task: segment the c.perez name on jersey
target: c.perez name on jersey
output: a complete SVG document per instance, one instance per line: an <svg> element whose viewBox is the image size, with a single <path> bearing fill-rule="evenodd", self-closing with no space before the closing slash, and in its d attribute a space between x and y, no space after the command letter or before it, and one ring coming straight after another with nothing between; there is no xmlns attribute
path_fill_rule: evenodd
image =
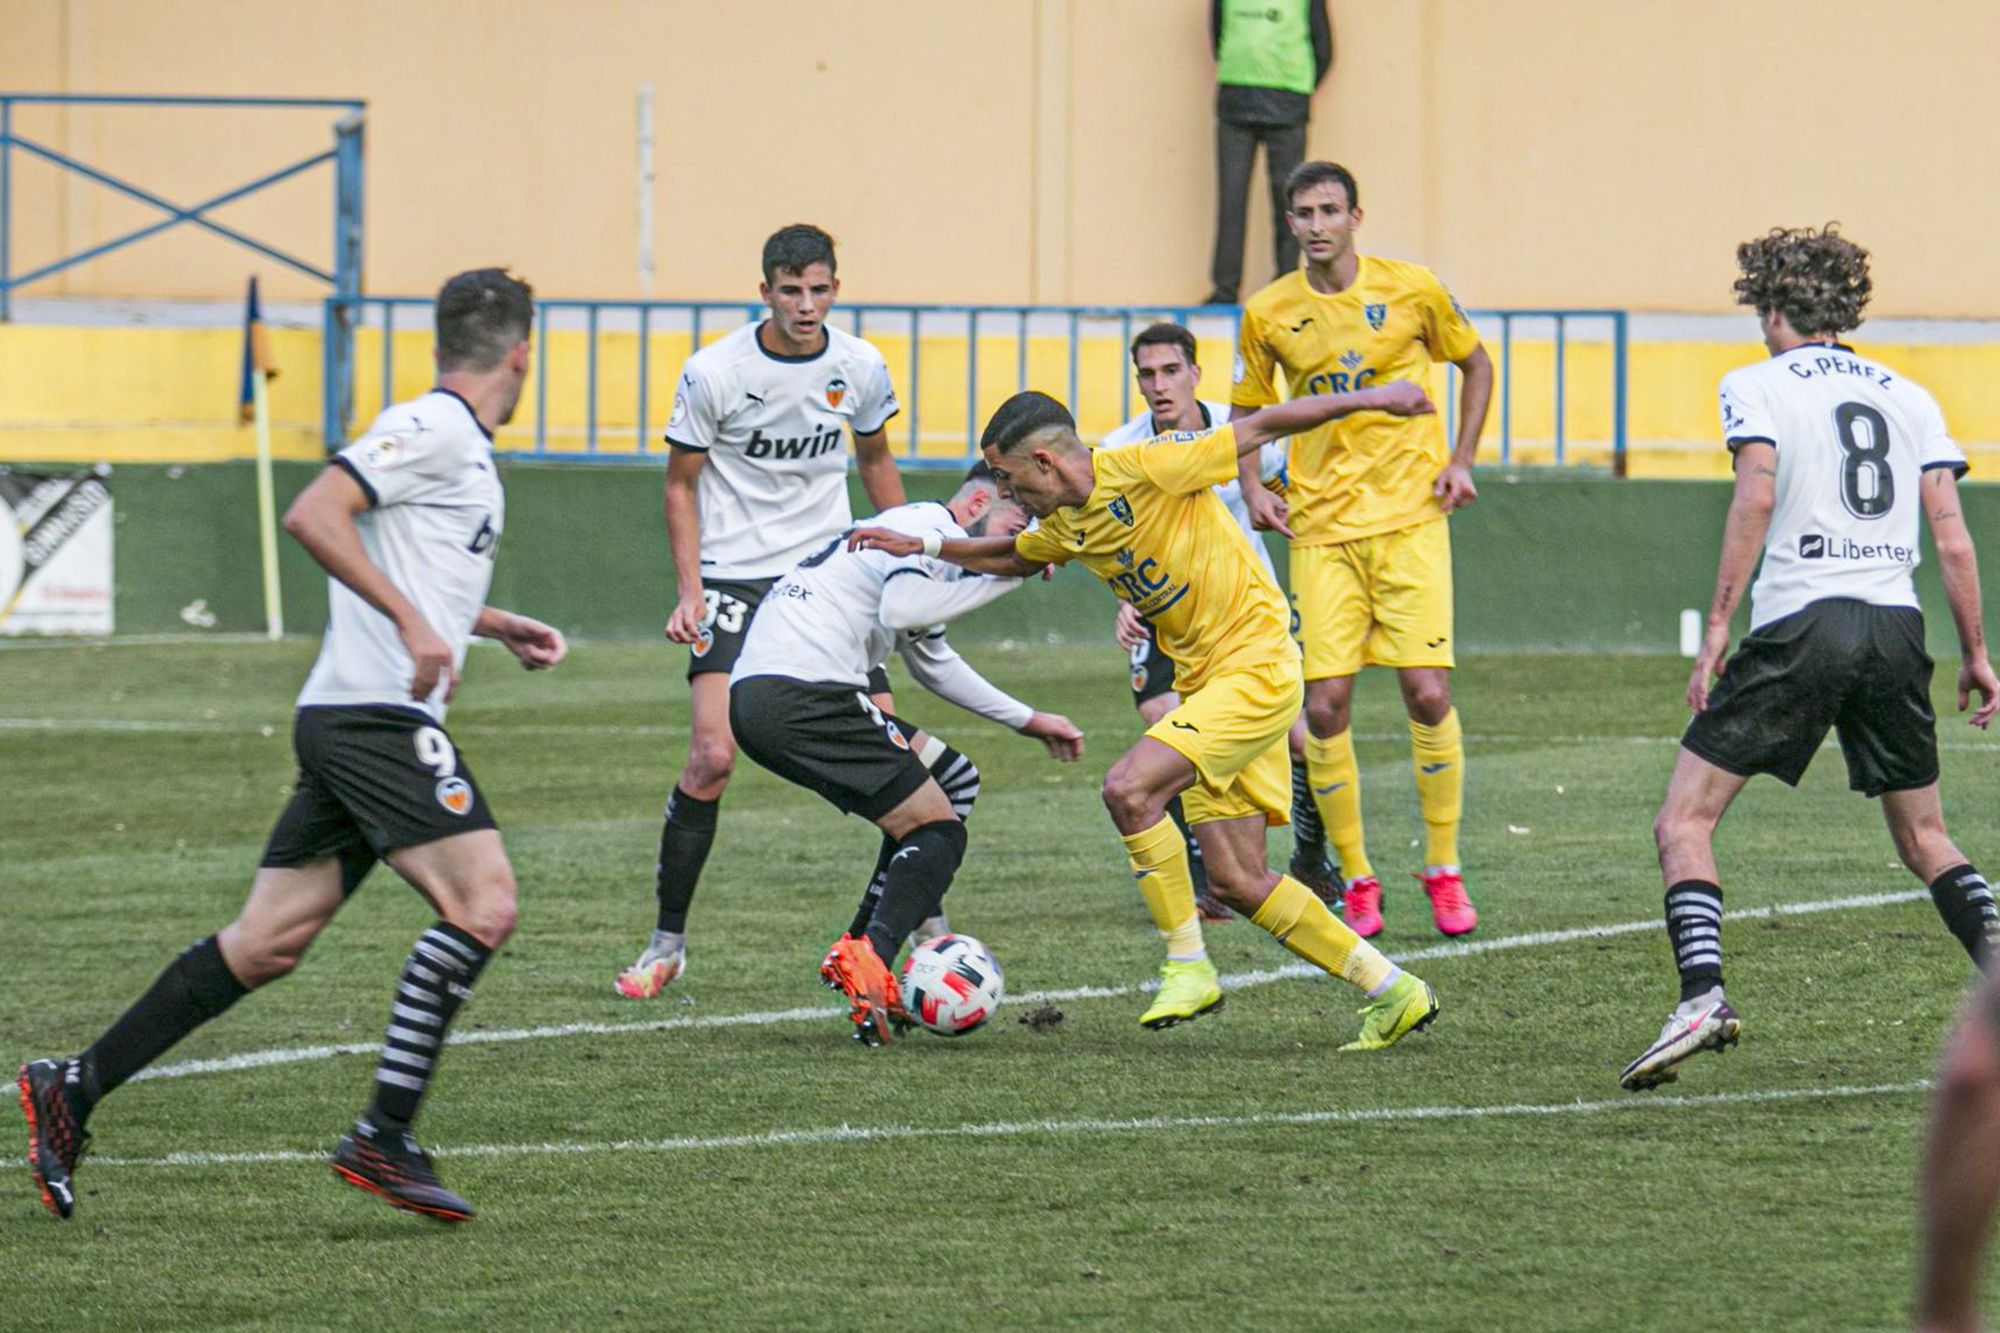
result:
<svg viewBox="0 0 2000 1333"><path fill-rule="evenodd" d="M878 433L899 408L885 362L871 343L828 327L824 349L807 357L780 356L763 347L755 324L742 327L694 354L684 368L665 439L676 450L707 455L697 486L703 574L718 580L762 580L781 574L851 523L842 435Z"/></svg>

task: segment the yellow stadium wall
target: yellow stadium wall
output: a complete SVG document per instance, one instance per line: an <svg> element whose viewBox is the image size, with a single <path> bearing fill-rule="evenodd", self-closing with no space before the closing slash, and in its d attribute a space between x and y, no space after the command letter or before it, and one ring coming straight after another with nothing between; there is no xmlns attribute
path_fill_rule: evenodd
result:
<svg viewBox="0 0 2000 1333"><path fill-rule="evenodd" d="M236 330L0 325L0 461L202 462L249 456L252 432L235 418L242 335ZM1755 343L1663 341L1633 343L1629 363L1630 470L1634 476L1694 477L1727 475L1728 455L1718 446L1714 388L1722 374L1763 354ZM920 409L892 421L889 436L898 453L937 460L962 457L968 433L966 336L924 333L913 396L908 335L870 331L904 396ZM1869 345L1868 352L1933 389L1980 476L2000 475L2000 405L1986 388L2000 377L2000 344ZM546 400L552 452L582 452L588 416L587 342L583 331L557 329L548 336L546 390L531 377L515 422L499 434L502 449L532 449L538 405ZM320 458L321 351L316 331L275 330L271 342L281 372L270 391L278 457ZM1605 344L1573 343L1567 348L1565 433L1570 462L1607 464L1613 417L1611 353ZM1523 465L1551 462L1554 433L1554 347L1547 339L1516 338L1513 345L1512 460ZM604 452L632 452L637 430L638 342L636 333L605 332L600 338L597 419ZM1115 331L1080 343L1076 411L1086 437L1105 433L1124 418L1125 348ZM1015 335L981 333L975 418L981 422L1017 387L1021 353ZM690 336L652 333L648 359L650 448L656 450ZM391 402L416 396L431 383L431 332L412 328L393 334ZM381 332L367 328L356 334L356 429L383 404ZM1062 337L1034 335L1025 358L1028 384L1068 397L1068 344ZM1497 464L1502 410L1497 393L1482 448L1483 462ZM1233 351L1222 341L1203 339L1199 357L1207 367L1228 367ZM1227 398L1223 373L1213 371L1204 396ZM1501 342L1490 335L1487 344L1505 371ZM1447 392L1441 374L1433 395Z"/></svg>
<svg viewBox="0 0 2000 1333"><path fill-rule="evenodd" d="M616 0L286 0L0 0L0 88L41 91L334 95L369 100L367 289L418 294L472 263L514 263L552 296L638 297L634 96L655 87L657 297L748 296L762 236L805 217L838 234L851 297L878 301L1187 302L1203 292L1213 216L1212 76L1202 0L755 0L637 4ZM1342 57L1316 101L1310 151L1346 161L1362 179L1366 246L1438 267L1469 305L1714 310L1728 306L1733 243L1768 226L1840 220L1877 253L1877 316L2000 314L2000 266L1989 262L1988 220L1997 204L1987 60L2000 43L2000 8L1983 0L1932 0L1894 10L1847 0L1804 7L1704 0L1648 7L1595 0L1332 0ZM329 115L22 109L16 128L186 200L201 197L328 144ZM48 294L226 297L254 266L280 299L317 294L311 284L185 228L47 284ZM16 157L15 264L25 268L156 216L148 209ZM223 210L223 218L317 257L327 253L331 208L323 174ZM1249 280L1269 277L1266 206L1253 193Z"/></svg>

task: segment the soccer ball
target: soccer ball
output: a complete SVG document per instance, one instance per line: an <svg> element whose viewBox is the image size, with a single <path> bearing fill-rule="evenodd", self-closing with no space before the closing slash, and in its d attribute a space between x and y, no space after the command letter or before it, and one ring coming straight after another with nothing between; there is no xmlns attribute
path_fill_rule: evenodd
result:
<svg viewBox="0 0 2000 1333"><path fill-rule="evenodd" d="M984 944L965 934L945 934L912 949L903 966L901 980L902 1002L912 1018L926 1029L944 1036L963 1036L988 1022L1005 994L1001 968Z"/></svg>

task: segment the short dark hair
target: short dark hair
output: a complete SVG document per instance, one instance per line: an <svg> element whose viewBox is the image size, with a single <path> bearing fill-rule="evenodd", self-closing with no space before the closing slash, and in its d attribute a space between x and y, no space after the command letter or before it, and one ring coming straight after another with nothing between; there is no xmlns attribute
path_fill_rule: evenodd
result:
<svg viewBox="0 0 2000 1333"><path fill-rule="evenodd" d="M1147 346L1175 346L1181 351L1188 365L1193 366L1197 364L1196 340L1190 329L1180 324L1168 321L1161 321L1150 325L1135 336L1131 344L1130 353L1135 365L1141 348Z"/></svg>
<svg viewBox="0 0 2000 1333"><path fill-rule="evenodd" d="M1764 236L1738 245L1737 259L1741 274L1733 286L1738 302L1762 312L1776 311L1800 334L1840 334L1859 325L1872 291L1867 251L1838 233L1838 223L1829 223L1823 230L1774 228Z"/></svg>
<svg viewBox="0 0 2000 1333"><path fill-rule="evenodd" d="M440 370L488 371L498 365L512 347L530 337L535 315L532 286L502 268L470 269L446 280L435 301L436 359Z"/></svg>
<svg viewBox="0 0 2000 1333"><path fill-rule="evenodd" d="M779 272L801 274L814 263L825 263L831 272L837 272L833 238L825 231L810 224L792 224L774 233L766 240L762 253L762 270L766 284L772 283Z"/></svg>
<svg viewBox="0 0 2000 1333"><path fill-rule="evenodd" d="M984 460L978 460L971 465L961 482L961 490L968 486L985 486L997 489L998 484L991 468Z"/></svg>
<svg viewBox="0 0 2000 1333"><path fill-rule="evenodd" d="M1299 192L1324 184L1337 183L1344 189L1350 211L1359 206L1358 187L1352 173L1341 164L1322 160L1308 160L1293 169L1285 180L1285 198L1288 211Z"/></svg>
<svg viewBox="0 0 2000 1333"><path fill-rule="evenodd" d="M1053 397L1039 391L1030 390L1015 394L1003 403L988 422L981 436L980 447L1004 454L1011 452L1030 436L1046 428L1060 426L1075 431L1075 422L1069 410Z"/></svg>

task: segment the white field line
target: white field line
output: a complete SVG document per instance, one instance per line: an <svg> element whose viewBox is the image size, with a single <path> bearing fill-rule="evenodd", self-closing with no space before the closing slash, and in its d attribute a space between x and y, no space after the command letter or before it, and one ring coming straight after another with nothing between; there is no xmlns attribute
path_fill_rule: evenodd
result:
<svg viewBox="0 0 2000 1333"><path fill-rule="evenodd" d="M619 1023L579 1022L529 1028L456 1032L446 1038L449 1045L501 1044L589 1035L610 1035L765 1026L797 1022L827 1022L843 1012L835 1007L807 1006L785 1010ZM207 1059L187 1060L146 1069L134 1076L135 1081L194 1076L379 1053L380 1042L349 1043L269 1049ZM1658 917L1641 920L1442 944L1391 955L1399 963L1449 958L1607 938L1662 929ZM1725 912L1725 920L1751 920L1849 910L1915 901L1928 896L1922 890L1786 903ZM1015 1006L1139 996L1158 988L1156 980L1133 984L1046 990L1008 996L1002 1003ZM1224 990L1241 990L1285 980L1323 977L1318 968L1302 963L1222 976Z"/></svg>
<svg viewBox="0 0 2000 1333"><path fill-rule="evenodd" d="M210 719L159 720L74 717L0 716L0 732L223 734L251 732L289 737L292 717L288 714L265 721L226 721ZM688 726L672 724L558 724L493 721L454 722L452 730L464 734L539 736L570 735L604 735L642 737L688 735ZM1680 745L1679 735L1629 734L1547 734L1467 732L1466 741L1472 744L1525 744L1558 746L1621 745L1668 747ZM1968 741L1938 740L1938 748L1945 751L2000 752L2000 732L1992 740ZM1409 741L1407 732L1354 732L1357 743L1402 743ZM1831 737L1820 746L1824 751L1838 748Z"/></svg>
<svg viewBox="0 0 2000 1333"><path fill-rule="evenodd" d="M1913 1095L1930 1089L1928 1079L1897 1083L1691 1095L1640 1095L1611 1100L1497 1104L1478 1106L1440 1105L1259 1113L1239 1116L1161 1116L1132 1119L1083 1118L970 1123L948 1126L840 1126L707 1137L503 1143L436 1148L436 1156L454 1158L561 1157L621 1153L679 1153L721 1149L753 1149L935 1139L999 1139L1033 1136L1076 1136L1327 1125L1358 1126L1415 1122L1588 1115ZM211 1168L222 1166L317 1163L325 1160L325 1151L271 1150L215 1153L174 1153L153 1157L91 1157L90 1166Z"/></svg>

